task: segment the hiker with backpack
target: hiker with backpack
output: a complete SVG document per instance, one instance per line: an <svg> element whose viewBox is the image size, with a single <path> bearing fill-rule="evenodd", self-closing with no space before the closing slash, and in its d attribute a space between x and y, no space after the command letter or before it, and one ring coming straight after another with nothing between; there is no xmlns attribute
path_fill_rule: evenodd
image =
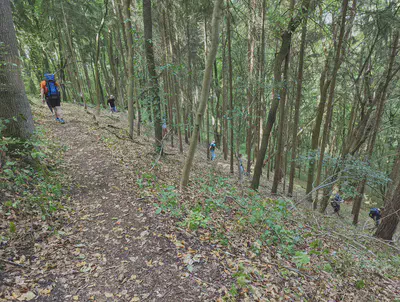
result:
<svg viewBox="0 0 400 302"><path fill-rule="evenodd" d="M63 119L61 107L60 102L61 102L60 98L59 85L55 80L54 74L45 73L44 80L40 83L41 93L42 102L46 102L51 110L51 111L55 113L56 121L64 125L65 121Z"/></svg>
<svg viewBox="0 0 400 302"><path fill-rule="evenodd" d="M339 194L340 193L337 193L331 202L331 206L332 206L334 210L334 214L335 212L340 218L339 210L340 212L340 204L344 202L344 201Z"/></svg>
<svg viewBox="0 0 400 302"><path fill-rule="evenodd" d="M111 113L116 112L117 112L115 103L115 99L113 95L110 95L108 100L107 103L108 103L110 107Z"/></svg>
<svg viewBox="0 0 400 302"><path fill-rule="evenodd" d="M209 147L209 149L211 153L211 159L212 161L215 160L216 156L215 151L216 145L215 141L212 141Z"/></svg>
<svg viewBox="0 0 400 302"><path fill-rule="evenodd" d="M381 217L382 217L381 213L383 209L377 208L371 208L369 213L369 217L371 217L375 222L376 227L378 227L380 223Z"/></svg>

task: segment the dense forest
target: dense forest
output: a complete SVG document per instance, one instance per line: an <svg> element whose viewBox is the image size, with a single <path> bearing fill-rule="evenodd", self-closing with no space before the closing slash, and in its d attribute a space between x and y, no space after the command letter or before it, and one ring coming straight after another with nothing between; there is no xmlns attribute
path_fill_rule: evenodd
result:
<svg viewBox="0 0 400 302"><path fill-rule="evenodd" d="M135 183L138 201L159 194L155 213L173 217L179 207L173 199L192 204L184 214L189 223L180 225L199 236L215 218L208 203L222 190L227 194L222 200L237 208L227 214L241 217L230 226L213 225L210 232L218 233L237 228L246 218L251 228L239 232L260 238L247 246L258 256L275 254L268 247L291 245L283 239L287 236L294 240L293 251L285 252L295 265L295 269L285 268L308 280L312 280L306 267L313 258L293 236L276 229L280 219L293 227L293 219L305 219L303 225L315 220L318 231L340 222L353 240L351 246L388 259L382 270L390 266L394 273L379 273L381 280L388 278L395 292L387 300L399 299L399 247L396 231L400 215L400 3L392 0L258 0L175 0L91 0L2 0L0 6L0 178L0 199L4 247L17 238L16 226L33 212L38 211L40 218L54 220L50 199L61 202L69 190L51 176L54 171L63 169L62 158L69 151L45 144L46 139L74 144L69 132L81 133L72 120L80 120L105 133L96 135L125 157L120 162L136 171L141 180ZM228 299L272 300L272 293L257 294L257 277L242 277L250 272L239 265L232 277L237 283L215 296L191 296L193 301ZM39 98L40 86L45 74L55 74L66 125L58 125L47 117ZM281 300L300 301L373 301L384 298L379 290L372 297L338 295L331 299L318 291L288 298L280 295ZM17 199L32 200L37 191L44 192L46 207L38 197L28 208L18 210ZM205 177L209 188L197 199L193 196ZM0 254L5 265L24 266L23 262L16 262L6 254ZM38 130L44 125L48 128L60 127L55 138ZM366 289L369 281L357 278L355 289ZM108 295L111 301L143 301L146 297L135 300ZM25 290L22 300L40 296L37 292ZM265 239L267 232L277 234L277 242ZM115 100L117 113L110 113L110 99ZM58 219L56 229L72 223ZM100 165L103 155L93 150L92 156L97 157ZM274 204L273 210L268 210L264 197ZM193 257L185 263L192 274ZM221 186L216 175L226 180L226 186ZM166 301L180 301L179 296L170 296ZM161 182L163 173L174 180ZM49 178L53 178L47 186L38 184ZM378 285L382 291L389 291L387 286ZM366 241L375 243L374 247L367 247ZM77 292L61 301L77 297ZM88 135L87 145L95 144ZM104 135L114 133L107 141ZM128 159L132 151L137 157ZM377 209L376 217L370 208Z"/></svg>

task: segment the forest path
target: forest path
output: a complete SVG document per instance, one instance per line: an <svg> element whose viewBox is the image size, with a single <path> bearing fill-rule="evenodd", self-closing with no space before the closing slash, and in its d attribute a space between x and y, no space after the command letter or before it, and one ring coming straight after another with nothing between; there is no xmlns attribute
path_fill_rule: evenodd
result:
<svg viewBox="0 0 400 302"><path fill-rule="evenodd" d="M153 207L138 199L133 185L134 176L128 166L120 163L111 151L101 140L92 123L86 123L90 116L76 106L68 105L64 106L66 125L57 124L49 117L44 123L45 127L51 129L55 140L68 147L64 159L64 171L72 181L71 198L73 212L71 224L62 229L66 236L52 244L47 255L47 261L52 261L54 268L53 273L55 280L55 285L49 297L42 297L42 301L86 301L90 300L101 301L198 301L215 300L221 287L215 288L209 284L220 284L221 277L216 263L209 262L200 264L205 277L201 279L194 274L188 274L186 267L178 257L181 250L179 235L173 233L172 225L167 217L155 216Z"/></svg>

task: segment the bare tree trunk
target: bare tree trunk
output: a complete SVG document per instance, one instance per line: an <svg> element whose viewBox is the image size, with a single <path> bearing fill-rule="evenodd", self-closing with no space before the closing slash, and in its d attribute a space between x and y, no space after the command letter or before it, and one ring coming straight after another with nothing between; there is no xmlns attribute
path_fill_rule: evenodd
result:
<svg viewBox="0 0 400 302"><path fill-rule="evenodd" d="M102 97L101 94L100 72L99 70L100 50L100 35L105 23L105 19L107 15L108 11L108 0L104 0L105 10L105 12L100 24L96 37L96 53L94 65L95 73L96 94L97 96L97 106L96 111L97 115L100 115L100 106Z"/></svg>
<svg viewBox="0 0 400 302"><path fill-rule="evenodd" d="M248 23L248 67L247 100L247 113L248 111L247 120L247 131L246 142L247 164L247 171L251 170L250 169L251 157L252 146L253 126L253 96L254 68L254 64L255 56L254 58L255 46L255 16L256 2L255 0L251 0L249 6L250 13L250 17Z"/></svg>
<svg viewBox="0 0 400 302"><path fill-rule="evenodd" d="M152 106L153 108L154 122L155 144L157 151L162 152L161 147L162 149L162 130L161 111L161 107L159 93L159 85L158 83L155 65L153 44L152 29L152 13L151 0L143 0L143 18L144 26L145 48L148 71L150 76L151 92Z"/></svg>
<svg viewBox="0 0 400 302"><path fill-rule="evenodd" d="M288 191L288 195L291 196L293 195L294 182L296 163L295 161L297 156L297 147L298 143L297 134L299 124L300 110L301 101L302 95L303 73L304 63L304 57L306 41L307 31L307 26L308 12L303 24L301 39L301 42L299 58L299 62L297 82L297 91L295 105L294 120L292 132L292 143L291 166L289 184Z"/></svg>
<svg viewBox="0 0 400 302"><path fill-rule="evenodd" d="M223 125L222 138L223 144L223 148L224 160L228 160L228 127L227 110L228 106L227 101L228 101L227 88L227 73L226 50L226 36L224 32L222 34L222 70L221 74L222 78L222 94L223 102L222 107Z"/></svg>
<svg viewBox="0 0 400 302"><path fill-rule="evenodd" d="M78 85L78 91L79 97L82 103L84 103L84 107L86 110L86 101L83 97L83 93L82 89L83 85L81 79L79 75L79 71L77 59L74 48L71 35L69 30L69 26L67 21L66 16L64 9L63 3L61 0L61 6L64 20L67 39L68 45L70 50L71 58L74 63L74 67L73 69L74 71L76 84Z"/></svg>
<svg viewBox="0 0 400 302"><path fill-rule="evenodd" d="M283 174L282 168L283 152L284 147L283 142L285 134L285 126L286 122L285 118L286 112L286 101L288 93L287 91L288 73L289 64L290 56L290 48L285 59L284 72L284 76L282 92L280 103L280 118L278 127L277 148L277 154L275 160L275 166L273 183L271 191L272 195L277 193L278 185L282 178Z"/></svg>
<svg viewBox="0 0 400 302"><path fill-rule="evenodd" d="M233 81L232 66L231 43L231 18L229 6L229 1L231 0L227 0L227 9L228 13L227 22L227 30L228 48L229 80L229 90L230 108L229 112L230 120L230 140L231 138L230 145L231 149L230 156L230 173L234 174L234 166L233 162L234 158L233 159L234 149L234 137L233 135L234 131L233 108Z"/></svg>
<svg viewBox="0 0 400 302"><path fill-rule="evenodd" d="M11 4L9 0L0 1L0 79L0 118L11 120L1 134L4 136L10 136L25 139L29 138L33 132L34 128L31 110L26 94L24 84L21 77L21 61L19 56L18 47L15 30L12 18Z"/></svg>
<svg viewBox="0 0 400 302"><path fill-rule="evenodd" d="M327 112L322 139L318 165L317 176L315 184L317 188L320 184L321 180L321 176L323 164L326 145L328 140L330 131L333 112L334 99L336 84L337 74L339 70L342 60L341 61L342 46L344 41L344 37L346 25L346 17L348 5L348 0L343 0L342 5L342 17L340 26L340 30L334 62L334 66L332 74L332 79L330 85L329 91L329 95L327 107ZM318 192L317 190L315 201L314 200L313 205L314 211L317 207L318 197ZM326 206L321 202L321 213L325 212Z"/></svg>
<svg viewBox="0 0 400 302"><path fill-rule="evenodd" d="M114 80L115 89L117 98L121 107L124 107L124 100L123 95L122 86L119 81L119 78L116 66L116 58L114 58L113 45L113 39L111 30L109 30L109 39L107 47L108 51L109 61Z"/></svg>
<svg viewBox="0 0 400 302"><path fill-rule="evenodd" d="M219 24L219 20L221 12L222 6L222 0L215 0L212 22L211 44L211 48L208 54L207 58L207 62L204 74L201 96L199 105L196 117L195 127L194 127L187 159L186 159L182 174L181 181L181 188L186 187L189 180L189 176L193 161L194 155L196 149L197 143L197 137L199 133L201 120L204 113L207 102L208 99L211 81L213 64L216 56L218 46Z"/></svg>
<svg viewBox="0 0 400 302"><path fill-rule="evenodd" d="M134 57L133 48L133 39L131 31L132 25L130 12L130 8L131 0L124 0L123 5L123 10L126 20L125 25L126 37L126 41L128 49L128 59L127 63L128 67L128 88L127 90L128 114L129 134L130 138L133 138L134 126L134 110L133 101L134 79L134 68L133 55Z"/></svg>

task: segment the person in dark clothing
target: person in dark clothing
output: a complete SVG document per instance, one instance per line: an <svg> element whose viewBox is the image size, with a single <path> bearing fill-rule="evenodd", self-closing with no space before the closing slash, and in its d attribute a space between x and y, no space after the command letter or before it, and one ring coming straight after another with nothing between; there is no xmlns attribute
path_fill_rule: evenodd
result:
<svg viewBox="0 0 400 302"><path fill-rule="evenodd" d="M111 112L117 112L115 103L115 99L113 95L110 95L108 100L107 103L109 104Z"/></svg>
<svg viewBox="0 0 400 302"><path fill-rule="evenodd" d="M334 214L335 212L340 218L339 210L340 212L340 204L344 202L344 201L338 193L337 193L331 202L331 206L332 206L334 210Z"/></svg>
<svg viewBox="0 0 400 302"><path fill-rule="evenodd" d="M215 160L216 156L215 151L216 145L215 141L212 141L212 142L209 147L209 149L211 153L211 159L212 161Z"/></svg>
<svg viewBox="0 0 400 302"><path fill-rule="evenodd" d="M379 226L381 218L382 217L381 213L383 209L377 208L371 208L369 214L370 217L375 221L375 225L378 226Z"/></svg>

